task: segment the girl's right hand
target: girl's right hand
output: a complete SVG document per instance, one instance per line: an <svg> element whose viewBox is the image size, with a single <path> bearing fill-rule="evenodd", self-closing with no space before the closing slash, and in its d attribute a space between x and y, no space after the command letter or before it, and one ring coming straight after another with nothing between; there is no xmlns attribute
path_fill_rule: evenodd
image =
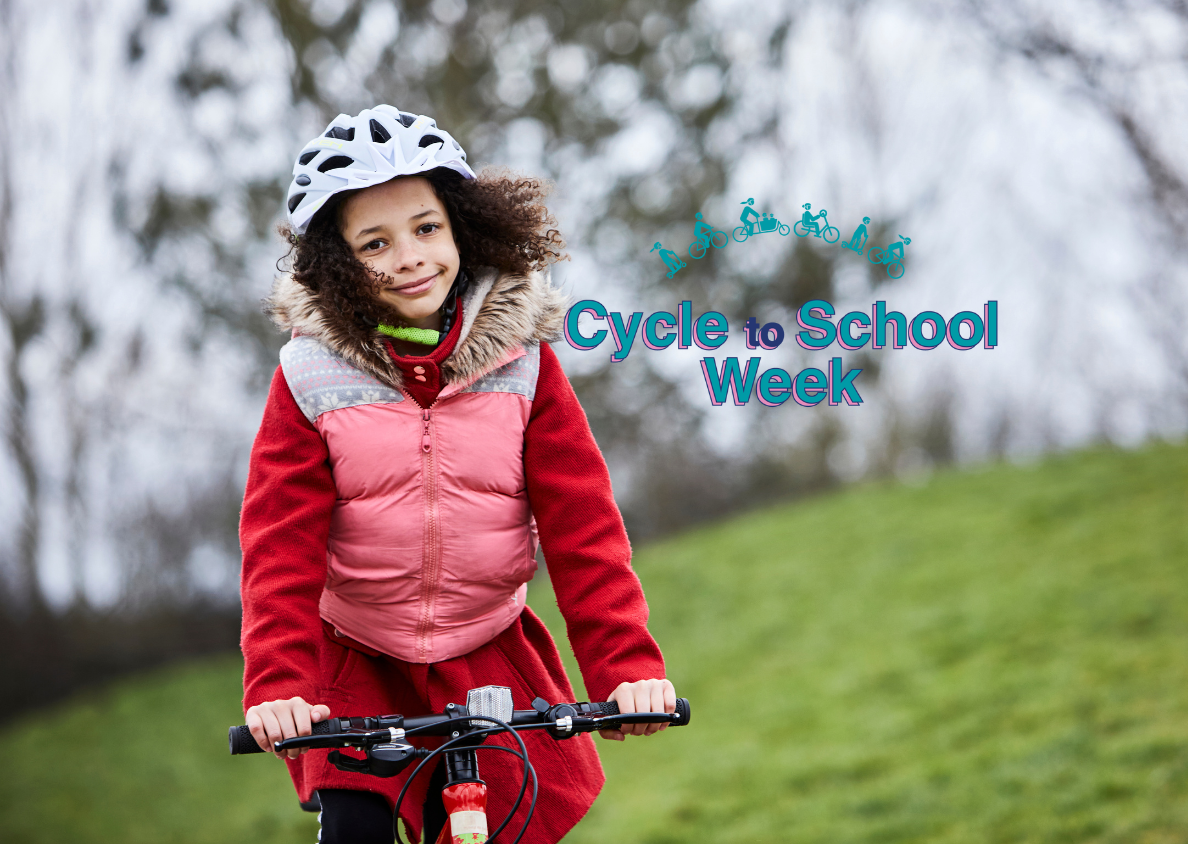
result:
<svg viewBox="0 0 1188 844"><path fill-rule="evenodd" d="M278 700L259 704L248 709L246 713L246 725L261 748L267 752L273 752L273 744L283 739L311 735L312 725L329 717L330 711L328 705L308 705L300 696L286 700ZM306 752L308 748L286 750L275 754L279 758L296 758Z"/></svg>

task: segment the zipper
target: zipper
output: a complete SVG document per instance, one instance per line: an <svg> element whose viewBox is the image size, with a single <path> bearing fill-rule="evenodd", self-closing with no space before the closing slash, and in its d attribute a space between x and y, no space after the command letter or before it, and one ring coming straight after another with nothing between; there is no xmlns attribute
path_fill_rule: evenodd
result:
<svg viewBox="0 0 1188 844"><path fill-rule="evenodd" d="M436 599L440 590L441 558L441 535L439 519L439 499L435 453L433 448L432 409L438 404L436 398L429 407L422 410L422 434L421 447L424 506L424 528L421 601L421 610L417 634L421 661L428 661Z"/></svg>

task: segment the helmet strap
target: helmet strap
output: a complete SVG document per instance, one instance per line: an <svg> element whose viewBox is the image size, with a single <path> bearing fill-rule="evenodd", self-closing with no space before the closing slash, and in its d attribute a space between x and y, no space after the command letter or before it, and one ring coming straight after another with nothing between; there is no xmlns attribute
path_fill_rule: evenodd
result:
<svg viewBox="0 0 1188 844"><path fill-rule="evenodd" d="M442 333L431 329L424 329L407 326L394 326L383 324L377 324L377 330L382 333L393 338L417 344L434 346L438 344Z"/></svg>
<svg viewBox="0 0 1188 844"><path fill-rule="evenodd" d="M467 270L461 268L442 306L443 320L441 331L412 327L401 324L394 326L380 323L375 327L378 331L388 336L417 344L435 346L450 331L457 311L457 300L459 295L465 293L469 286L471 278Z"/></svg>

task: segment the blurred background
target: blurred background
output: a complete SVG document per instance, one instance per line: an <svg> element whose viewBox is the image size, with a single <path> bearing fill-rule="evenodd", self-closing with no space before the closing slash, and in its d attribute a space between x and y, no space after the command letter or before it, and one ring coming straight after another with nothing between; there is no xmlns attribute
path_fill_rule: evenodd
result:
<svg viewBox="0 0 1188 844"><path fill-rule="evenodd" d="M1188 6L1181 0L956 0L952 2L665 0L614 2L315 0L0 0L0 631L0 672L13 714L56 701L80 688L181 658L237 648L238 511L251 443L283 337L260 312L285 247L276 231L295 153L333 117L381 102L433 116L467 148L471 164L505 166L555 182L551 203L573 257L552 270L566 292L623 312L673 310L681 299L727 314L735 336L716 354L746 356L740 328L747 316L791 326L803 301L827 298L843 313L882 299L900 312L980 310L987 300L999 301L999 348L842 352L846 367L860 367L861 407L711 407L695 354L636 349L624 363L609 363L610 344L589 353L557 346L610 465L620 506L637 546L740 511L860 482L917 491L941 470L1029 464L1049 456L1183 440L1188 418ZM668 279L653 242L685 255L696 212L727 232L747 198L791 224L808 201L848 237L863 216L871 217L871 246L910 236L903 278L815 238L765 236L715 251ZM807 353L789 341L763 361L795 371L839 352ZM1157 458L1178 496L1182 448ZM1155 555L1184 562L1182 532ZM1026 487L1003 481L1008 499Z"/></svg>

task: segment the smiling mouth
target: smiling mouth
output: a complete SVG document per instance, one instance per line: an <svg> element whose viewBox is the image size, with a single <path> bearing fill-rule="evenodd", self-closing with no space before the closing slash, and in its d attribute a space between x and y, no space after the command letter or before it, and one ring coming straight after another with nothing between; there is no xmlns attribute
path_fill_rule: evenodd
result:
<svg viewBox="0 0 1188 844"><path fill-rule="evenodd" d="M436 273L414 281L398 286L391 286L385 289L391 292L404 295L415 295L429 290L440 273Z"/></svg>

